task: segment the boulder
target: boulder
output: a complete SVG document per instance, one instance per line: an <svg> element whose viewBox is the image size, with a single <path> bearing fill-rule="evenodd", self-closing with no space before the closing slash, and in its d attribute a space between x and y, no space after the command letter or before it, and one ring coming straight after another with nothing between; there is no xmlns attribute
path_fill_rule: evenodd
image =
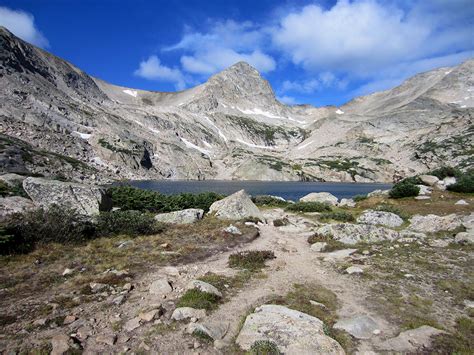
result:
<svg viewBox="0 0 474 355"><path fill-rule="evenodd" d="M366 315L357 315L350 318L339 320L334 326L335 329L341 329L358 339L369 339L375 334L379 332L378 326L376 322L370 317Z"/></svg>
<svg viewBox="0 0 474 355"><path fill-rule="evenodd" d="M230 323L224 321L222 322L216 322L203 324L201 323L190 323L187 328L187 332L191 334L197 331L205 334L214 340L219 340L223 338L228 331Z"/></svg>
<svg viewBox="0 0 474 355"><path fill-rule="evenodd" d="M424 184L430 186L434 186L439 180L436 176L430 175L420 175L419 178L423 183Z"/></svg>
<svg viewBox="0 0 474 355"><path fill-rule="evenodd" d="M459 200L454 204L457 205L468 205L470 204L466 201L462 199L460 200Z"/></svg>
<svg viewBox="0 0 474 355"><path fill-rule="evenodd" d="M278 305L264 305L255 309L254 313L250 314L246 319L242 328L235 342L244 350L249 350L254 343L258 341L269 341L274 343L282 354L346 354L339 343L325 334L323 322L317 318L301 312Z"/></svg>
<svg viewBox="0 0 474 355"><path fill-rule="evenodd" d="M358 250L356 249L340 249L342 250L337 250L332 252L326 253L325 256L324 260L327 261L335 261L348 258Z"/></svg>
<svg viewBox="0 0 474 355"><path fill-rule="evenodd" d="M423 185L415 185L419 187L419 195L427 195L431 194L433 189L430 187Z"/></svg>
<svg viewBox="0 0 474 355"><path fill-rule="evenodd" d="M20 185L26 178L26 176L21 175L13 173L6 173L8 174L0 175L0 181L2 181L9 186L13 187L14 186Z"/></svg>
<svg viewBox="0 0 474 355"><path fill-rule="evenodd" d="M445 177L443 180L443 184L446 188L447 187L456 183L457 181L458 180L454 177Z"/></svg>
<svg viewBox="0 0 474 355"><path fill-rule="evenodd" d="M325 242L315 242L317 243L313 243L310 248L312 251L319 252L323 252L325 249L327 245L327 243Z"/></svg>
<svg viewBox="0 0 474 355"><path fill-rule="evenodd" d="M362 268L358 266L351 266L346 269L345 270L346 273L350 275L355 274L362 274L364 272Z"/></svg>
<svg viewBox="0 0 474 355"><path fill-rule="evenodd" d="M66 353L70 351L72 347L72 341L68 335L64 334L57 334L52 337L51 341L51 345L52 349L50 354L53 355L61 355Z"/></svg>
<svg viewBox="0 0 474 355"><path fill-rule="evenodd" d="M377 189L367 194L367 197L386 196L388 196L390 190L385 190Z"/></svg>
<svg viewBox="0 0 474 355"><path fill-rule="evenodd" d="M413 216L410 220L410 224L409 229L414 231L426 233L435 233L441 231L449 231L453 230L462 226L462 221L460 217L455 214L451 214L446 216L441 216L430 214L425 216L419 215Z"/></svg>
<svg viewBox="0 0 474 355"><path fill-rule="evenodd" d="M470 213L472 214L462 217L462 223L465 228L469 230L470 229L474 229L474 213Z"/></svg>
<svg viewBox="0 0 474 355"><path fill-rule="evenodd" d="M375 225L380 225L393 228L399 226L403 224L403 219L394 213L382 211L365 210L362 215L358 217L357 222L366 224Z"/></svg>
<svg viewBox="0 0 474 355"><path fill-rule="evenodd" d="M200 209L186 209L184 210L177 211L165 213L158 214L154 217L156 221L165 223L176 224L190 224L202 219L204 214L204 210Z"/></svg>
<svg viewBox="0 0 474 355"><path fill-rule="evenodd" d="M0 222L5 221L10 216L16 213L22 213L35 208L34 203L30 200L23 197L17 196L9 196L11 197L0 198Z"/></svg>
<svg viewBox="0 0 474 355"><path fill-rule="evenodd" d="M230 225L224 229L224 232L231 234L237 235L241 235L242 233L236 226L232 225Z"/></svg>
<svg viewBox="0 0 474 355"><path fill-rule="evenodd" d="M221 200L214 202L210 207L210 212L215 213L216 217L221 219L238 220L248 218L255 218L259 219L263 221L264 217L258 208L252 201L250 197L244 190L241 190Z"/></svg>
<svg viewBox="0 0 474 355"><path fill-rule="evenodd" d="M311 193L299 199L300 202L315 202L326 203L335 206L338 202L338 198L331 194L332 193L324 192L321 192L317 193Z"/></svg>
<svg viewBox="0 0 474 355"><path fill-rule="evenodd" d="M405 331L401 332L397 337L386 340L376 347L379 349L385 351L400 353L416 353L421 350L428 349L431 347L432 336L444 333L444 332L438 329L425 325L418 328Z"/></svg>
<svg viewBox="0 0 474 355"><path fill-rule="evenodd" d="M189 319L193 318L200 319L204 318L206 315L206 311L203 309L197 309L189 307L179 307L174 310L172 314L171 319L178 321Z"/></svg>
<svg viewBox="0 0 474 355"><path fill-rule="evenodd" d="M359 242L366 242L371 243L375 242L390 241L396 240L400 236L398 232L387 228L366 224L338 223L340 224L328 224L321 227L316 230L316 233L326 236L332 236L332 238L345 244L353 245Z"/></svg>
<svg viewBox="0 0 474 355"><path fill-rule="evenodd" d="M455 242L461 244L474 244L474 230L470 229L469 231L463 232L458 233L455 237Z"/></svg>
<svg viewBox="0 0 474 355"><path fill-rule="evenodd" d="M201 291L202 292L213 294L219 297L222 297L222 294L217 288L210 284L203 281L197 280L193 280L187 285L187 289L197 289Z"/></svg>
<svg viewBox="0 0 474 355"><path fill-rule="evenodd" d="M352 199L348 199L344 198L339 202L339 206L342 207L351 207L351 208L356 206L356 202Z"/></svg>
<svg viewBox="0 0 474 355"><path fill-rule="evenodd" d="M167 278L162 278L152 282L149 288L149 292L154 295L161 296L163 297L172 292L173 289L169 282Z"/></svg>
<svg viewBox="0 0 474 355"><path fill-rule="evenodd" d="M74 209L81 214L90 216L95 215L104 210L106 211L111 209L111 200L105 195L105 190L98 187L83 184L29 177L23 181L23 188L36 205L47 208L53 205L57 205Z"/></svg>

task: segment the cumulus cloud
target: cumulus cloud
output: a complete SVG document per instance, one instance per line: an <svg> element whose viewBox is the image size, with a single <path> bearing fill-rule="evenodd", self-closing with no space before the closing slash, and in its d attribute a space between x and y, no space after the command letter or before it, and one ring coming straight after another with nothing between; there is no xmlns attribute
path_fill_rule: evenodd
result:
<svg viewBox="0 0 474 355"><path fill-rule="evenodd" d="M462 51L473 47L472 24L468 19L474 16L474 7L465 0L440 1L442 0L412 2L410 9L402 6L404 2L383 2L372 0L339 0L333 7L326 9L317 5L308 5L283 17L272 31L273 43L290 58L293 63L311 71L327 71L337 73L346 73L354 77L370 77L376 75L378 71L391 65L438 55L447 51Z"/></svg>
<svg viewBox="0 0 474 355"><path fill-rule="evenodd" d="M305 94L310 94L322 90L326 88L332 88L342 90L346 88L348 84L348 80L344 79L340 79L336 77L333 73L329 72L323 72L318 75L317 78L313 78L306 80L296 81L286 80L282 83L280 91L285 92L293 92Z"/></svg>
<svg viewBox="0 0 474 355"><path fill-rule="evenodd" d="M161 64L160 59L156 55L152 55L146 60L140 62L139 67L134 73L135 75L149 80L153 80L174 83L176 89L181 90L185 88L185 79L183 74L180 70L175 68L171 68Z"/></svg>
<svg viewBox="0 0 474 355"><path fill-rule="evenodd" d="M278 100L283 103L289 105L294 105L298 104L297 100L293 97L289 96L278 96L277 99Z"/></svg>
<svg viewBox="0 0 474 355"><path fill-rule="evenodd" d="M205 33L188 31L183 37L180 42L172 46L165 48L166 51L174 51L178 50L184 52L180 59L183 70L195 74L209 75L224 69L239 61L245 61L261 72L265 73L272 71L276 68L276 63L272 56L265 53L261 48L268 39L266 32L250 22L239 23L231 20L222 22L218 22Z"/></svg>
<svg viewBox="0 0 474 355"><path fill-rule="evenodd" d="M14 34L20 38L28 42L40 47L45 48L49 46L49 42L40 31L39 31L34 22L34 17L30 14L26 12L19 10L13 10L6 7L0 7L0 25L5 27Z"/></svg>

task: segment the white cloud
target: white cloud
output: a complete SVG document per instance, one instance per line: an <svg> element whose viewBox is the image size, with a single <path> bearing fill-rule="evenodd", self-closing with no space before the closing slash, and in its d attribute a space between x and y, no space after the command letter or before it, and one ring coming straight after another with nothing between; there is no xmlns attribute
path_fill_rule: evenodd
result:
<svg viewBox="0 0 474 355"><path fill-rule="evenodd" d="M146 60L140 62L139 67L134 73L136 75L143 78L150 80L154 80L174 83L176 89L181 90L185 88L185 80L184 76L180 70L175 68L171 68L161 64L160 60L157 56L153 55Z"/></svg>
<svg viewBox="0 0 474 355"><path fill-rule="evenodd" d="M286 80L283 82L280 90L283 92L294 92L306 94L310 94L315 92L320 91L326 88L334 88L340 90L347 88L348 82L346 79L339 79L333 74L329 72L324 72L319 74L316 78L300 81L294 81Z"/></svg>
<svg viewBox="0 0 474 355"><path fill-rule="evenodd" d="M206 33L196 32L185 34L179 43L164 49L168 51L175 50L183 51L180 61L184 70L190 73L207 75L215 73L228 67L240 61L245 61L261 72L265 73L272 71L276 68L276 64L275 60L261 49L268 37L265 31L250 22L239 23L231 20L217 23Z"/></svg>
<svg viewBox="0 0 474 355"><path fill-rule="evenodd" d="M288 56L294 64L299 65L310 71L327 71L335 73L342 73L355 77L369 77L378 75L377 71L401 62L414 61L448 52L458 52L474 47L472 32L474 27L466 21L474 12L472 2L464 0L444 1L440 0L411 2L409 10L402 6L408 2L384 2L373 0L340 0L331 8L325 9L317 5L308 5L283 17L278 25L272 31L273 43Z"/></svg>
<svg viewBox="0 0 474 355"><path fill-rule="evenodd" d="M287 104L288 105L293 105L297 104L297 102L295 98L290 96L278 96L277 99L278 100L283 103Z"/></svg>
<svg viewBox="0 0 474 355"><path fill-rule="evenodd" d="M34 17L30 14L26 12L19 10L13 10L6 7L0 7L0 25L5 27L14 34L20 38L28 42L40 47L45 48L49 46L49 42L40 31L36 28L34 21Z"/></svg>

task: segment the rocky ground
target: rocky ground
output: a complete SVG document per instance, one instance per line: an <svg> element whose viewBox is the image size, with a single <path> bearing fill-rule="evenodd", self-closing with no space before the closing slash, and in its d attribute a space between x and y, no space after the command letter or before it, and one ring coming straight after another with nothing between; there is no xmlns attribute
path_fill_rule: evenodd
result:
<svg viewBox="0 0 474 355"><path fill-rule="evenodd" d="M427 200L408 199L390 200L383 193L375 194L351 207L334 207L333 212L350 214L354 219L349 222L336 221L317 213L295 213L272 207L259 208L266 223L238 222L208 216L194 224L176 225L157 235L132 238L124 236L97 239L83 245L69 246L50 244L26 255L1 257L0 350L4 352L19 351L60 354L66 351L92 353L130 352L135 353L243 353L255 343L289 353L443 353L454 347L460 354L473 351L472 315L474 282L472 271L472 244L474 220L474 197L445 191L433 191ZM236 252L268 251L265 264L236 264ZM189 288L207 291L212 297L202 300ZM388 204L398 213L374 211ZM232 205L223 203L219 208L229 210Z"/></svg>

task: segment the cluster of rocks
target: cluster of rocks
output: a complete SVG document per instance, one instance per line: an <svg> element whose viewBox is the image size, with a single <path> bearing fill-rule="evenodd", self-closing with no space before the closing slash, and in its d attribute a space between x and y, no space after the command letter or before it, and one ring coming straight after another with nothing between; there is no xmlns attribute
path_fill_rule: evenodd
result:
<svg viewBox="0 0 474 355"><path fill-rule="evenodd" d="M326 192L313 192L315 193L310 193L306 195L299 199L300 202L315 202L324 203L332 206L349 207L355 207L356 203L353 199L349 199L343 198L340 202L337 197L330 193Z"/></svg>

